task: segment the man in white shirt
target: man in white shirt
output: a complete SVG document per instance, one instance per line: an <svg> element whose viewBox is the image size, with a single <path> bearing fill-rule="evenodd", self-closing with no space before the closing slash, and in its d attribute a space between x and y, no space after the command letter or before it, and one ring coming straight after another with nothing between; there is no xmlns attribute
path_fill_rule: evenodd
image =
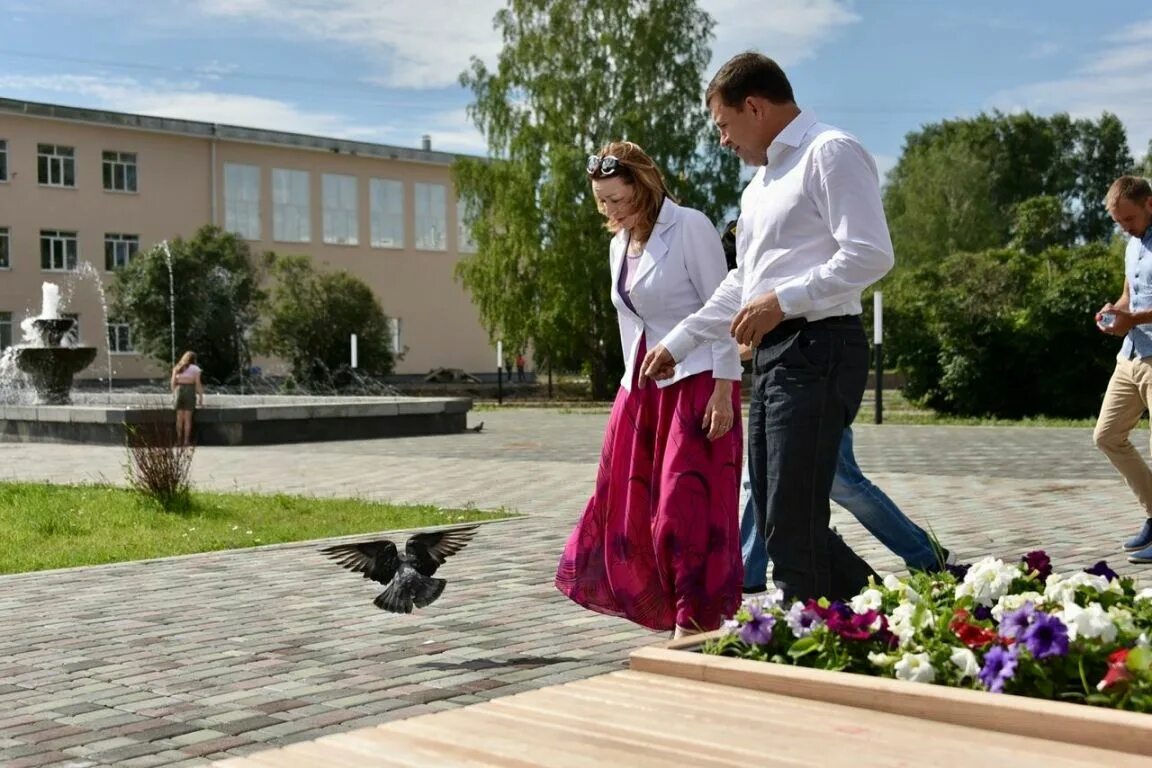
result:
<svg viewBox="0 0 1152 768"><path fill-rule="evenodd" d="M853 136L823 123L796 105L791 86L782 69L767 56L745 52L726 62L707 88L706 100L724 145L758 170L743 193L737 240L737 265L702 309L684 320L647 353L640 376L662 379L672 375L674 365L697 346L731 334L737 342L756 348L753 359L755 382L749 416L749 467L758 514L757 526L765 535L775 581L788 598L846 598L862 588L874 571L829 528L829 499L842 433L857 414L867 377L869 350L861 322L861 291L889 272L894 262L874 160Z"/></svg>

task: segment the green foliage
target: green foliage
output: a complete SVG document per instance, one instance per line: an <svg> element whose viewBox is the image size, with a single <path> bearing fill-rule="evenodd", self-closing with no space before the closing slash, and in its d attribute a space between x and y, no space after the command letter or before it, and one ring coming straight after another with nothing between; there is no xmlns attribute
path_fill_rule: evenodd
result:
<svg viewBox="0 0 1152 768"><path fill-rule="evenodd" d="M216 227L204 226L189 240L177 238L169 242L175 304L175 355L177 359L186 349L195 351L206 382L225 382L236 377L250 362L245 338L256 319L257 306L264 296L259 288L260 274L245 241ZM135 349L167 369L173 364L170 318L169 270L163 248L157 247L139 255L117 273L110 287L111 315L131 325Z"/></svg>
<svg viewBox="0 0 1152 768"><path fill-rule="evenodd" d="M283 256L270 259L270 271L274 283L259 325L254 334L255 346L263 353L275 355L289 362L295 382L309 386L342 386L351 383L349 337L357 333L358 371L371 376L382 376L391 373L395 363L388 320L371 288L361 280L343 271L316 271L307 256Z"/></svg>
<svg viewBox="0 0 1152 768"><path fill-rule="evenodd" d="M468 113L487 139L491 160L462 159L454 172L477 253L459 263L457 274L472 295L488 333L512 350L530 347L539 366L559 369L586 368L596 398L607 395L622 369L614 311L610 302L606 235L584 172L586 156L610 140L636 139L663 169L672 192L683 203L703 210L716 221L738 201L738 160L717 147L701 97L714 21L691 0L639 0L630 4L597 0L512 0L494 19L505 43L494 71L476 58L460 80L475 96Z"/></svg>
<svg viewBox="0 0 1152 768"><path fill-rule="evenodd" d="M1122 124L1115 116L1105 112L1099 120L1072 120L1065 113L1043 118L1028 113L1005 115L998 112L969 119L945 120L908 135L902 156L889 175L885 191L885 204L899 265L913 266L940 259L943 254L1002 247L1012 239L1014 225L1021 221L1017 208L1033 198L1056 198L1063 214L1061 230L1045 234L1044 245L1063 245L1106 240L1112 232L1112 223L1101 203L1112 180L1134 168Z"/></svg>
<svg viewBox="0 0 1152 768"><path fill-rule="evenodd" d="M1123 283L1123 260L1117 245L1095 243L1073 247L1052 247L1035 254L1013 249L996 249L975 253L958 253L905 272L885 285L886 347L892 361L906 376L905 396L947 414L1015 418L1037 415L1083 417L1094 415L1117 349L1117 340L1101 333L1094 325L1094 313L1104 302L1118 297Z"/></svg>

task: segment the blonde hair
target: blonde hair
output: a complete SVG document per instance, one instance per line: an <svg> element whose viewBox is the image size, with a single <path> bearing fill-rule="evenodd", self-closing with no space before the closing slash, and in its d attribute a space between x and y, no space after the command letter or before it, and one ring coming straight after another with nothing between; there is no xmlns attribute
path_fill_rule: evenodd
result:
<svg viewBox="0 0 1152 768"><path fill-rule="evenodd" d="M175 367L174 370L176 374L182 373L191 365L196 363L196 354L191 351L186 351L182 356Z"/></svg>
<svg viewBox="0 0 1152 768"><path fill-rule="evenodd" d="M589 176L592 181L610 178L618 178L626 184L634 188L633 207L639 213L632 233L637 242L645 242L651 234L657 220L664 198L677 202L668 191L663 175L654 162L640 146L630 141L618 141L606 144L597 155L602 158L609 155L614 156L618 162L616 169L606 175L598 170ZM618 223L608 220L605 227L614 234L621 229ZM598 211L606 215L604 205L597 200Z"/></svg>
<svg viewBox="0 0 1152 768"><path fill-rule="evenodd" d="M1117 179L1108 190L1105 200L1105 206L1111 212L1122 198L1142 206L1152 195L1152 187L1147 179L1135 176L1126 175Z"/></svg>

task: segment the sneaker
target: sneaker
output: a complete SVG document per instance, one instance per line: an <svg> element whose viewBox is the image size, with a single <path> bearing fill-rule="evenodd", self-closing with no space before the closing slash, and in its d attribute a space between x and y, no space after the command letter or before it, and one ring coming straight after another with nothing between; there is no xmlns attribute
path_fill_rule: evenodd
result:
<svg viewBox="0 0 1152 768"><path fill-rule="evenodd" d="M1152 545L1152 518L1148 518L1145 522L1143 527L1140 533L1124 542L1123 547L1125 551L1133 552L1137 551L1144 550Z"/></svg>
<svg viewBox="0 0 1152 768"><path fill-rule="evenodd" d="M1148 564L1152 565L1152 544L1142 550L1131 552L1127 558L1129 562L1137 564Z"/></svg>

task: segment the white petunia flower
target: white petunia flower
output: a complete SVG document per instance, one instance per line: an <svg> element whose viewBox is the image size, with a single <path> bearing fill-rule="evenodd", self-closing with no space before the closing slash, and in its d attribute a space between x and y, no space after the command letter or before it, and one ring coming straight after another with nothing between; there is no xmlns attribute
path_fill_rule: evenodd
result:
<svg viewBox="0 0 1152 768"><path fill-rule="evenodd" d="M897 606L888 617L889 623L889 629L899 640L900 647L906 647L911 641L917 629L923 628L930 625L933 617L930 612L920 605L904 602Z"/></svg>
<svg viewBox="0 0 1152 768"><path fill-rule="evenodd" d="M1049 601L1055 603L1063 603L1074 602L1077 588L1086 587L1092 592L1109 592L1119 594L1123 594L1123 589L1118 580L1109 581L1106 577L1084 572L1077 572L1064 577L1054 574L1048 577L1045 588L1045 598Z"/></svg>
<svg viewBox="0 0 1152 768"><path fill-rule="evenodd" d="M885 667L889 666L895 662L895 658L886 654L875 652L869 652L867 655L868 660L874 665L880 667Z"/></svg>
<svg viewBox="0 0 1152 768"><path fill-rule="evenodd" d="M956 590L956 597L971 596L977 603L991 608L1009 589L1013 580L1021 575L1018 567L1006 565L1002 560L990 557L973 564Z"/></svg>
<svg viewBox="0 0 1152 768"><path fill-rule="evenodd" d="M903 586L903 582L898 577L893 574L888 574L883 579L883 586L890 591L897 591Z"/></svg>
<svg viewBox="0 0 1152 768"><path fill-rule="evenodd" d="M957 647L953 651L950 657L951 662L959 669L962 677L969 677L974 678L980 673L980 666L974 653L970 649L962 647Z"/></svg>
<svg viewBox="0 0 1152 768"><path fill-rule="evenodd" d="M1073 602L1066 602L1062 611L1055 614L1064 622L1068 629L1069 639L1073 641L1081 637L1088 638L1100 638L1105 642L1112 642L1117 637L1117 628L1109 615L1099 603L1094 602L1085 607L1081 607Z"/></svg>
<svg viewBox="0 0 1152 768"><path fill-rule="evenodd" d="M905 653L902 657L894 666L895 675L897 679L906 680L914 682L929 683L935 681L935 671L930 662L930 656L926 653Z"/></svg>
<svg viewBox="0 0 1152 768"><path fill-rule="evenodd" d="M853 611L858 614L864 614L871 610L878 610L882 607L883 594L878 590L870 587L852 598L850 602L850 606Z"/></svg>

